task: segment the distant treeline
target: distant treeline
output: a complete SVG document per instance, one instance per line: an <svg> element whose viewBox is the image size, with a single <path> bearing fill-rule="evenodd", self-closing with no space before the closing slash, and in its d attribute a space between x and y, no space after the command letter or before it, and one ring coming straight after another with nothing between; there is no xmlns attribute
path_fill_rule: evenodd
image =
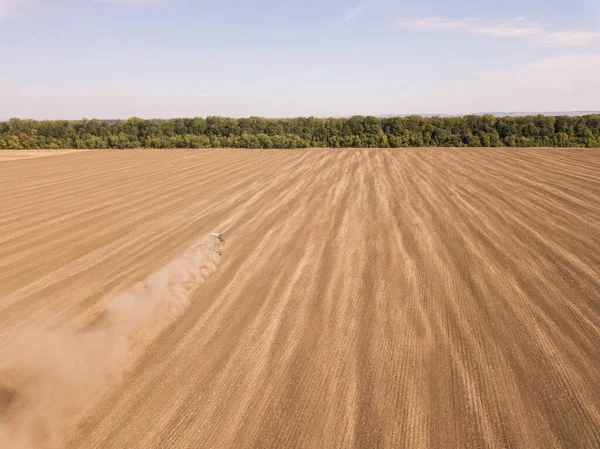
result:
<svg viewBox="0 0 600 449"><path fill-rule="evenodd" d="M369 116L357 116L349 118L314 118L270 119L255 117L235 119L222 117L186 118L163 120L147 120L136 118L111 122L98 120L66 121L41 121L14 119L0 123L0 149L47 149L70 148L82 149L129 148L199 148L218 147L241 148L376 147L418 147L422 146L489 147L499 146L520 147L554 146L561 147L600 147L600 115L570 116L542 116L504 117L470 115L461 117L425 117L417 116L380 118Z"/></svg>

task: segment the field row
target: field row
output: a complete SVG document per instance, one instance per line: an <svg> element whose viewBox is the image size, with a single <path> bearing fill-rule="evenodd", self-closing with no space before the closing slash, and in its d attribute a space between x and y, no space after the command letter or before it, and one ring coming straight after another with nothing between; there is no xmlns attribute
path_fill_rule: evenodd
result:
<svg viewBox="0 0 600 449"><path fill-rule="evenodd" d="M91 325L102 312L102 297L127 288L176 258L203 235L216 230L228 237L228 245L217 271L191 295L191 305L183 316L157 330L146 330L134 338L126 377L92 405L80 425L69 431L69 447L81 449L102 448L428 448L471 447L588 448L600 446L600 204L600 150L408 149L404 150L158 150L96 151L0 162L0 349L23 329L49 322L60 327L79 328Z"/></svg>

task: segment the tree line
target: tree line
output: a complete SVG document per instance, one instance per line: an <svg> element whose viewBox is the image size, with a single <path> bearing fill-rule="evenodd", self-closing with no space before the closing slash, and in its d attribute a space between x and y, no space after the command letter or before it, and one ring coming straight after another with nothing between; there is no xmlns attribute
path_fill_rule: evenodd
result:
<svg viewBox="0 0 600 449"><path fill-rule="evenodd" d="M490 115L471 115L459 117L424 117L418 116L379 118L371 116L357 116L346 118L295 118L285 119L208 117L180 118L165 120L148 120L132 118L126 120L104 121L95 119L76 121L38 121L13 118L0 124L0 149L64 149L189 148L254 148L365 147L372 148L437 146L454 147L600 147L600 114L581 116L545 116L497 117Z"/></svg>

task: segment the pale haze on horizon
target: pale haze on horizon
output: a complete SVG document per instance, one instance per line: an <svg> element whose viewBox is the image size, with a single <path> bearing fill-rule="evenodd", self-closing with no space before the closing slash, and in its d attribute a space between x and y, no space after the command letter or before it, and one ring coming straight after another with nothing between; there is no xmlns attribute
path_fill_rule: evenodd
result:
<svg viewBox="0 0 600 449"><path fill-rule="evenodd" d="M585 111L600 110L600 3L595 0L503 0L418 0L414 1L270 0L239 1L173 0L0 0L0 120L16 117L42 119L119 118L131 117L158 118L218 115L279 117L402 114L457 114L494 111Z"/></svg>

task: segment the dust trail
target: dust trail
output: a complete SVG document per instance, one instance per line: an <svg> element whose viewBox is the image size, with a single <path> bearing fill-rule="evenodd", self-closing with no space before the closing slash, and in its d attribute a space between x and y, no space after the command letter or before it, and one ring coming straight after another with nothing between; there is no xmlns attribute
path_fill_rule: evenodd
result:
<svg viewBox="0 0 600 449"><path fill-rule="evenodd" d="M138 329L158 329L185 311L189 304L189 291L201 283L214 271L219 260L222 241L218 235L210 235L182 255L131 288L107 299L101 317L91 327L77 332L36 329L22 331L17 339L0 353L0 449L59 449L64 443L65 435L100 394L122 379L126 365L130 338Z"/></svg>

